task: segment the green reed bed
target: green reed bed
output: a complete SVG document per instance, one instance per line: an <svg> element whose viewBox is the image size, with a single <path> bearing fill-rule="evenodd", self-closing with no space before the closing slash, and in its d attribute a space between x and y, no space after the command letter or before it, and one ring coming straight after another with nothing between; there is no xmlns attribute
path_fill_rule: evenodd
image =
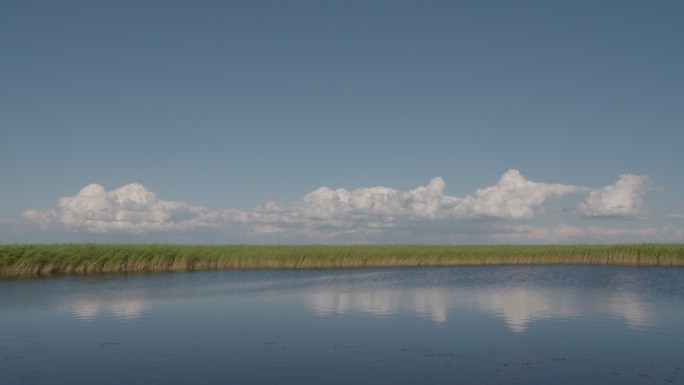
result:
<svg viewBox="0 0 684 385"><path fill-rule="evenodd" d="M19 276L115 272L173 271L223 269L283 269L440 266L519 264L578 264L668 266L684 266L684 244L569 245L547 246L536 245L518 246L438 246L416 245L340 246L311 245L307 246L208 245L114 244L17 244L13 245L0 245L0 277Z"/></svg>

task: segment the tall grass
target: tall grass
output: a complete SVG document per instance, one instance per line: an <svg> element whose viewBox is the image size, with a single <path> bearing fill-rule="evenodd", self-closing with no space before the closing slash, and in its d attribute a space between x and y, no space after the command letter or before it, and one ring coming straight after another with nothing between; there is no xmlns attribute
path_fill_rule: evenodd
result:
<svg viewBox="0 0 684 385"><path fill-rule="evenodd" d="M0 277L36 275L117 272L171 271L221 269L281 269L438 266L519 264L585 264L608 265L684 266L684 244L567 245L555 246L530 245L524 246L447 246L393 245L363 246L322 246L193 245L131 244L19 244L15 245L0 245Z"/></svg>

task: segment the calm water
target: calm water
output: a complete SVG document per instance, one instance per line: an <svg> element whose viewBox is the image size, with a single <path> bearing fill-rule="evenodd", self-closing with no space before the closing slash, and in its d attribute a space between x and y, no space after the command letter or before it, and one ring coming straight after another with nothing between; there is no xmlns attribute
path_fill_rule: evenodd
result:
<svg viewBox="0 0 684 385"><path fill-rule="evenodd" d="M485 267L304 271L226 271L120 276L96 276L0 281L0 384L305 384L588 384L647 384L684 383L684 269L617 267L520 266L516 267Z"/></svg>

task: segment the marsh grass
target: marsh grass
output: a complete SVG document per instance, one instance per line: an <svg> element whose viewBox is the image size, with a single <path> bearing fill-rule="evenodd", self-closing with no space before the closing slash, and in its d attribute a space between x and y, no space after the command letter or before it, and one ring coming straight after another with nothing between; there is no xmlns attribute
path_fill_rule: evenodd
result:
<svg viewBox="0 0 684 385"><path fill-rule="evenodd" d="M582 264L605 265L684 266L684 244L569 245L555 246L530 245L524 246L439 246L417 245L339 246L312 245L306 246L207 245L117 244L19 244L15 245L0 245L0 277L60 274L77 274L123 272L177 271L223 269L311 269L334 268L391 267L490 265L515 264Z"/></svg>

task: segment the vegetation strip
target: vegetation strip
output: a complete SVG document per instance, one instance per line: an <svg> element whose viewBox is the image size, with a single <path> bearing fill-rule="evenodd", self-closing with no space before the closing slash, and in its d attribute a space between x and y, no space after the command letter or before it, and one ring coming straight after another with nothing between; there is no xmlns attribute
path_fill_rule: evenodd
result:
<svg viewBox="0 0 684 385"><path fill-rule="evenodd" d="M446 266L525 264L584 264L607 265L684 266L684 244L563 245L553 246L532 245L514 246L441 246L419 245L333 246L316 245L304 246L208 245L123 244L18 244L14 245L0 245L0 277L60 274L76 274L114 272L138 272L228 269L308 269L331 268Z"/></svg>

